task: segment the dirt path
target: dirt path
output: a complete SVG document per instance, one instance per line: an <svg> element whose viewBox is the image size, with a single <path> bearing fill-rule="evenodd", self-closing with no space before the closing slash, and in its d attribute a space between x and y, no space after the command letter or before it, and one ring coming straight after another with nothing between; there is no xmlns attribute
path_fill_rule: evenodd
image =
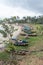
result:
<svg viewBox="0 0 43 65"><path fill-rule="evenodd" d="M30 55L32 56L28 55L23 59L23 60L18 63L21 65L43 65L43 58L41 56L41 58L34 56L36 55Z"/></svg>
<svg viewBox="0 0 43 65"><path fill-rule="evenodd" d="M18 36L21 32L21 27L20 26L16 27L18 26L15 27L19 30L13 32L13 34L12 38L17 38Z"/></svg>

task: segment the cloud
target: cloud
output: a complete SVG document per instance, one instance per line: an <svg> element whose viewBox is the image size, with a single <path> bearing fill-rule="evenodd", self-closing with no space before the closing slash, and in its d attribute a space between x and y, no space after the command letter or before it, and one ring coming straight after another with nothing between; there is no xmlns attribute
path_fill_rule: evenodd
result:
<svg viewBox="0 0 43 65"><path fill-rule="evenodd" d="M26 16L35 16L36 15L37 16L43 14L43 0L0 0L0 16L3 17L16 16L21 16L19 17Z"/></svg>
<svg viewBox="0 0 43 65"><path fill-rule="evenodd" d="M14 7L16 6L20 7L19 6L24 8L28 10L30 9L31 10L36 12L43 13L43 0L4 0L6 5Z"/></svg>
<svg viewBox="0 0 43 65"><path fill-rule="evenodd" d="M29 11L20 7L9 7L4 5L0 5L0 17L4 17L17 16L21 16L19 17L26 16L34 16L38 14L33 13L35 12Z"/></svg>

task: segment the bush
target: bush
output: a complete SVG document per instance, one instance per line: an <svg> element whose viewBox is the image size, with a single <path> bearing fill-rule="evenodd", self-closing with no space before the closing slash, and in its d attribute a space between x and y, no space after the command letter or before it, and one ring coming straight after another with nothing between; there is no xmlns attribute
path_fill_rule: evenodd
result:
<svg viewBox="0 0 43 65"><path fill-rule="evenodd" d="M7 33L5 31L1 30L0 29L0 33L4 34L3 35L3 37L7 37Z"/></svg>

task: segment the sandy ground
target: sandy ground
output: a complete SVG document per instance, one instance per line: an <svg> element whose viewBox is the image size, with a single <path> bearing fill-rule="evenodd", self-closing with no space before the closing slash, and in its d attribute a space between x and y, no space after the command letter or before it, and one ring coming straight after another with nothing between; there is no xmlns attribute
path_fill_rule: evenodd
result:
<svg viewBox="0 0 43 65"><path fill-rule="evenodd" d="M17 38L18 36L21 32L21 26L15 26L15 29L19 29L17 31L13 32L13 34L12 38Z"/></svg>

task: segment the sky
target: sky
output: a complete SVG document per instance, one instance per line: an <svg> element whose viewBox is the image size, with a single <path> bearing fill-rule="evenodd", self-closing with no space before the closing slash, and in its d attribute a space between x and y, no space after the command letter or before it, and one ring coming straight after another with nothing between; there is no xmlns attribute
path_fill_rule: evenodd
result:
<svg viewBox="0 0 43 65"><path fill-rule="evenodd" d="M17 16L21 17L26 16L36 16L43 15L43 0L0 0L0 17L6 17Z"/></svg>

